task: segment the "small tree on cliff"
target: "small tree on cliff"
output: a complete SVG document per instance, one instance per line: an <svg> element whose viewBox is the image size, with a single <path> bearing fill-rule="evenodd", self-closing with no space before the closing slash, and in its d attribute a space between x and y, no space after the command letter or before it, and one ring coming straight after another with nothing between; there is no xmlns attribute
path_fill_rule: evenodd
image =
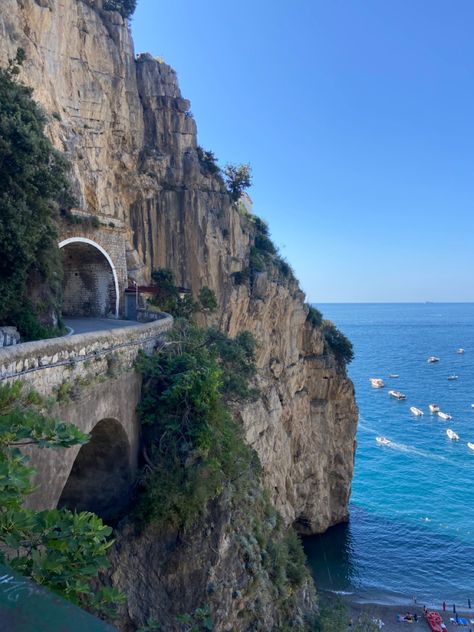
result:
<svg viewBox="0 0 474 632"><path fill-rule="evenodd" d="M233 202L237 202L244 190L248 189L252 183L251 168L249 164L233 165L228 163L224 169L224 174L228 191Z"/></svg>
<svg viewBox="0 0 474 632"><path fill-rule="evenodd" d="M124 18L130 18L133 14L136 8L137 0L106 0L104 3L104 10L118 11Z"/></svg>

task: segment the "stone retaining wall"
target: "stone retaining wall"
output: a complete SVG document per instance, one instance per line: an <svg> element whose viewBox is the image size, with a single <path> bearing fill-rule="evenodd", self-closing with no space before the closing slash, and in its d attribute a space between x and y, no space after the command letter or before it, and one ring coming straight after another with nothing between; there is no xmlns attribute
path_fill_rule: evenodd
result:
<svg viewBox="0 0 474 632"><path fill-rule="evenodd" d="M112 377L125 371L132 367L140 349L149 353L157 344L161 336L172 327L173 318L167 314L164 318L140 325L113 329L20 344L12 347L0 349L0 383L9 382L20 379L43 395L60 394L62 388L67 390L68 396L74 387L89 384L107 377Z"/></svg>

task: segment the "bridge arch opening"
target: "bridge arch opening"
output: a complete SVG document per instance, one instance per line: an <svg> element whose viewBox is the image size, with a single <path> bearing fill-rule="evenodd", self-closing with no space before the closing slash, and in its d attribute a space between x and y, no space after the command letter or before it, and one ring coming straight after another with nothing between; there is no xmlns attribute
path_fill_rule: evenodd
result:
<svg viewBox="0 0 474 632"><path fill-rule="evenodd" d="M111 258L105 249L91 239L80 237L72 237L59 242L59 247L62 251L62 258L64 275L63 282L63 312L64 316L101 317L112 316L117 318L119 314L119 285L117 273Z"/></svg>
<svg viewBox="0 0 474 632"><path fill-rule="evenodd" d="M111 417L98 422L92 431L90 441L80 448L58 503L58 508L66 508L78 511L92 511L108 522L113 521L121 517L129 504L132 479L132 473L130 461L130 446L127 435L119 422Z"/></svg>

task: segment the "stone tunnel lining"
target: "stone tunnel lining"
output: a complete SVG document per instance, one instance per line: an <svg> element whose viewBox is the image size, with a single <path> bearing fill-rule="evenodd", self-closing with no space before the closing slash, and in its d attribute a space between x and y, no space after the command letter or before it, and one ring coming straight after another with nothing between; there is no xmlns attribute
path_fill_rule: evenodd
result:
<svg viewBox="0 0 474 632"><path fill-rule="evenodd" d="M118 319L120 304L120 295L119 282L116 268L110 256L105 249L96 242L88 238L82 237L71 237L61 241L57 246L61 249L73 244L81 245L93 248L104 257L110 268L110 283L107 277L107 270L101 263L100 259L96 261L92 255L89 260L81 261L73 260L70 270L65 261L65 277L69 285L64 289L66 314L69 306L70 315L98 315L107 316L107 305L111 302L109 297L111 290L115 293L111 305L114 316ZM78 250L75 256L82 254ZM87 275L87 282L82 278ZM90 306L84 308L84 304ZM86 288L93 288L92 291ZM112 289L108 286L112 284Z"/></svg>

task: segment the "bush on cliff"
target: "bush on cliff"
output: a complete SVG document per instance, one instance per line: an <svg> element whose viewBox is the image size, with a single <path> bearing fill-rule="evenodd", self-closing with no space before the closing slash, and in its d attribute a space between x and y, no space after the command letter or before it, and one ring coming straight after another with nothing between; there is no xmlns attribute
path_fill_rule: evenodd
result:
<svg viewBox="0 0 474 632"><path fill-rule="evenodd" d="M167 268L161 268L156 270L152 271L152 279L156 290L153 298L150 302L153 306L158 307L163 311L169 313L175 317L191 320L194 314L198 312L211 313L216 311L218 307L217 299L213 290L205 286L200 289L197 302L189 292L183 295L181 289L176 284L173 271Z"/></svg>
<svg viewBox="0 0 474 632"><path fill-rule="evenodd" d="M105 0L104 5L104 10L114 11L118 11L122 16L122 17L127 19L132 16L136 8L137 0Z"/></svg>
<svg viewBox="0 0 474 632"><path fill-rule="evenodd" d="M249 333L240 334L234 341L216 330L203 330L181 320L177 323L164 348L152 357L142 356L137 366L143 375L143 397L138 409L143 426L149 470L145 480L146 493L140 498L139 511L144 519L170 524L178 528L188 528L206 508L208 502L220 494L226 482L239 477L249 466L253 455L242 439L242 431L225 405L224 397L235 398L252 396L252 390L248 382L255 372L254 359L254 343Z"/></svg>
<svg viewBox="0 0 474 632"><path fill-rule="evenodd" d="M353 346L349 339L329 320L323 320L322 325L322 329L325 341L329 347L333 352L338 360L346 363L350 363L354 357Z"/></svg>
<svg viewBox="0 0 474 632"><path fill-rule="evenodd" d="M49 332L41 329L38 319L39 312L49 315L58 308L61 285L61 267L57 242L56 221L60 209L71 203L67 173L67 164L44 134L46 118L32 97L32 90L18 82L17 77L25 54L19 49L15 60L11 60L7 69L0 69L0 312L0 324L18 325L23 338L47 336ZM42 305L30 299L32 284L48 288L41 301Z"/></svg>
<svg viewBox="0 0 474 632"><path fill-rule="evenodd" d="M109 537L112 531L98 516L89 512L74 513L66 509L43 511L37 511L23 507L25 499L35 488L31 481L35 470L28 465L28 457L21 453L22 446L34 445L43 448L65 448L86 443L89 437L73 425L67 425L45 415L42 410L43 402L35 392L24 392L20 381L10 385L0 385L0 560L7 563L16 570L84 608L100 614L111 614L114 605L123 601L122 597L116 590L109 588L98 589L93 585L100 569L108 566L107 551L113 542Z"/></svg>
<svg viewBox="0 0 474 632"><path fill-rule="evenodd" d="M237 202L244 191L250 187L252 183L251 168L249 164L243 164L239 165L227 164L224 169L224 175L228 191L232 201Z"/></svg>

